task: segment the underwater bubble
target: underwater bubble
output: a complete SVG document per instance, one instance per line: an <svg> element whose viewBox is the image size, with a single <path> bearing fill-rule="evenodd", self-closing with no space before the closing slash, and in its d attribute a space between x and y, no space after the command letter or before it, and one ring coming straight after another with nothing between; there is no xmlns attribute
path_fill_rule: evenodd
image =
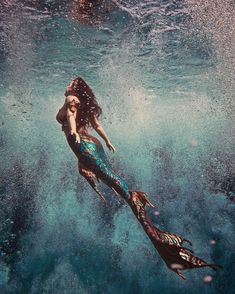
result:
<svg viewBox="0 0 235 294"><path fill-rule="evenodd" d="M215 245L216 243L216 241L212 239L209 241L210 246L211 245Z"/></svg>
<svg viewBox="0 0 235 294"><path fill-rule="evenodd" d="M208 275L206 275L205 277L204 275L203 281L206 283L210 283L212 280L212 276Z"/></svg>
<svg viewBox="0 0 235 294"><path fill-rule="evenodd" d="M169 266L173 269L183 269L183 266L181 264L175 263L173 263Z"/></svg>
<svg viewBox="0 0 235 294"><path fill-rule="evenodd" d="M160 214L160 212L158 211L154 211L154 215L159 216Z"/></svg>

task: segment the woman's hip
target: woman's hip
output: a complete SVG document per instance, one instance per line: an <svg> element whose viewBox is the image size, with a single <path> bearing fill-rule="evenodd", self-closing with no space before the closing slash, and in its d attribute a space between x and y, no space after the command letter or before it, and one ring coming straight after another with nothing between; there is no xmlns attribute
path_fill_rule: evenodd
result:
<svg viewBox="0 0 235 294"><path fill-rule="evenodd" d="M100 156L100 150L104 150L99 140L96 138L88 134L88 135L79 134L80 136L80 142L77 142L76 137L74 134L68 134L66 137L68 143L71 148L79 160L90 159L97 160Z"/></svg>
<svg viewBox="0 0 235 294"><path fill-rule="evenodd" d="M70 147L73 151L77 157L79 157L81 152L80 150L81 144L81 140L79 143L77 140L75 135L74 134L72 135L73 134L70 134L66 135L66 138L68 143Z"/></svg>
<svg viewBox="0 0 235 294"><path fill-rule="evenodd" d="M82 141L89 142L94 144L98 147L96 148L103 148L101 142L95 137L87 133L80 133L78 132L79 135Z"/></svg>

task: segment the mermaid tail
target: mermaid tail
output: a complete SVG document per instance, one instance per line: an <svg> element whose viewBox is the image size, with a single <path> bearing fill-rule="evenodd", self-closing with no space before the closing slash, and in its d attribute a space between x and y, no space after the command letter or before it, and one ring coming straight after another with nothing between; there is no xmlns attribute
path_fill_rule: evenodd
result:
<svg viewBox="0 0 235 294"><path fill-rule="evenodd" d="M79 173L85 178L94 190L99 196L103 202L106 206L106 207L110 207L109 206L105 197L102 193L98 188L97 186L97 182L99 182L99 178L89 169L90 168L84 167L80 164L78 164Z"/></svg>
<svg viewBox="0 0 235 294"><path fill-rule="evenodd" d="M210 267L216 270L222 266L215 264L208 264L202 259L192 254L194 252L190 249L182 246L183 242L188 242L191 246L192 244L190 241L178 235L167 232L162 231L155 226L151 220L147 217L145 209L145 204L151 207L155 207L148 199L146 193L138 191L131 191L131 196L128 202L132 210L148 236L157 250L160 255L165 262L168 268L172 270L178 274L181 278L186 279L179 270L191 269L201 267Z"/></svg>
<svg viewBox="0 0 235 294"><path fill-rule="evenodd" d="M78 165L79 172L88 182L94 190L99 196L107 208L109 205L105 197L99 189L98 190L97 184L100 180L89 168L85 167L83 167L79 162ZM121 198L117 191L112 187L111 188L116 195L120 198Z"/></svg>
<svg viewBox="0 0 235 294"><path fill-rule="evenodd" d="M162 231L156 227L146 214L145 206L154 207L154 206L148 199L146 193L139 191L130 191L126 182L124 179L113 172L105 154L102 146L98 139L90 135L81 136L81 143L76 143L76 139L72 135L67 137L68 143L78 158L82 168L80 166L80 173L87 179L89 183L102 199L104 201L105 198L96 186L96 180L100 179L112 189L117 194L124 198L129 205L159 254L169 268L178 274L181 278L186 279L179 270L189 269L203 267L210 267L215 270L222 266L215 264L208 264L202 259L194 255L192 250L183 246L183 242L187 242L192 245L190 241L176 234Z"/></svg>

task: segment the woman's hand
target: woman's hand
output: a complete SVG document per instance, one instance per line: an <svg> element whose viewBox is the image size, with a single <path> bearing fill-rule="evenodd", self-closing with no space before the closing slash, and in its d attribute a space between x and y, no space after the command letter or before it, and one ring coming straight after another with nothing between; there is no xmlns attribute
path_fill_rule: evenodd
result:
<svg viewBox="0 0 235 294"><path fill-rule="evenodd" d="M106 145L110 151L111 151L115 152L116 150L113 145L112 145L110 141L108 141L107 140Z"/></svg>
<svg viewBox="0 0 235 294"><path fill-rule="evenodd" d="M73 131L71 131L70 134L74 136L76 139L76 143L80 143L80 137L78 133Z"/></svg>

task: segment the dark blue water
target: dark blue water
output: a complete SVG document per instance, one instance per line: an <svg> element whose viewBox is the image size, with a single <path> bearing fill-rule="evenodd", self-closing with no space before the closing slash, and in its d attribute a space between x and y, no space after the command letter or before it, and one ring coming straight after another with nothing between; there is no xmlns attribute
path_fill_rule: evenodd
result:
<svg viewBox="0 0 235 294"><path fill-rule="evenodd" d="M0 143L1 160L0 173L0 244L1 248L0 275L0 293L48 293L53 294L72 293L171 293L234 293L234 215L235 187L234 112L235 18L233 2L227 0L203 1L190 0L180 1L114 0L100 5L90 19L83 20L73 13L75 4L70 1L40 1L0 0L0 96L1 100ZM146 191L157 206L158 216L152 210L148 212L162 230L179 233L192 241L195 254L210 262L222 264L224 268L215 272L211 269L198 269L186 271L187 281L182 280L167 268L140 227L129 208L117 199L110 189L101 185L112 208L106 209L77 171L77 163L55 119L56 114L64 100L64 90L69 81L78 75L82 76L93 89L103 110L101 122L117 151L114 155L105 149L115 171L126 179L131 189ZM209 274L212 278L211 283L204 283L203 278Z"/></svg>

